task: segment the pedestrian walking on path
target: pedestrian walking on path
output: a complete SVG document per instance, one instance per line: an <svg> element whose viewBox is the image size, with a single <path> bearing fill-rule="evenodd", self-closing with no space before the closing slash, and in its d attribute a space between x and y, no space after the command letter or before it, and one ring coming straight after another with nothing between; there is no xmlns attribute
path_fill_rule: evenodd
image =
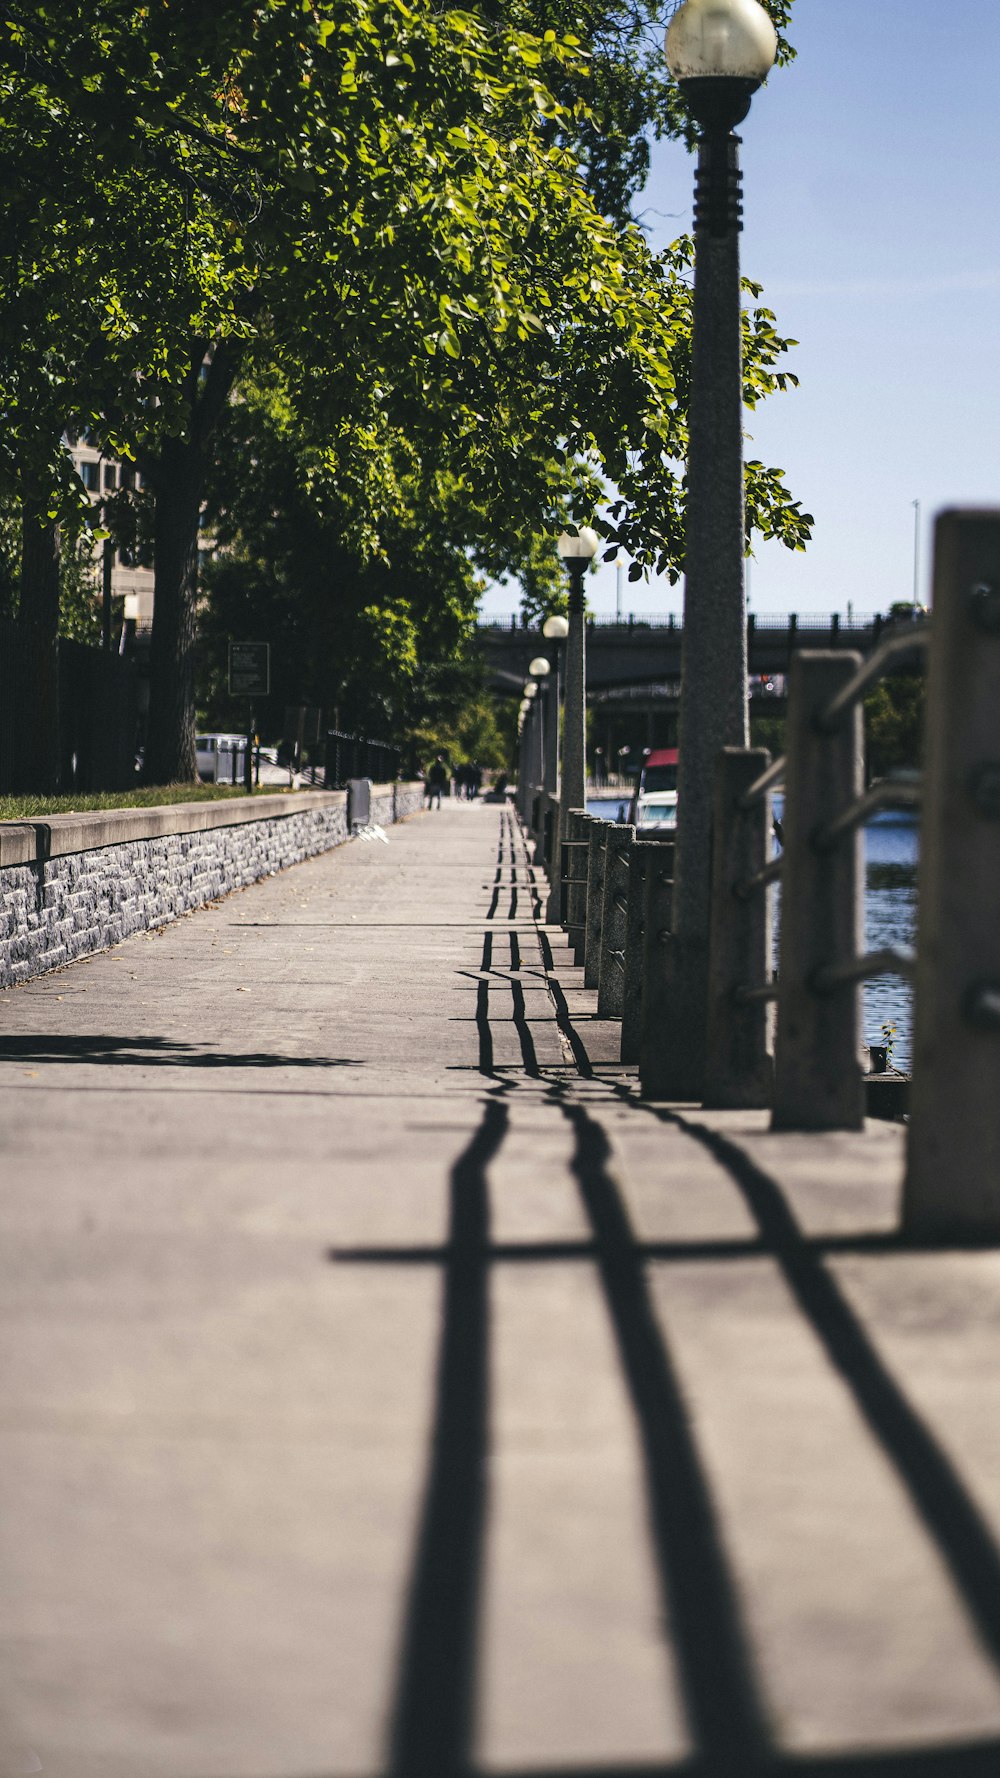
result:
<svg viewBox="0 0 1000 1778"><path fill-rule="evenodd" d="M438 754L427 770L425 795L428 809L436 806L440 811L441 805L442 793L449 783L449 773L442 755Z"/></svg>

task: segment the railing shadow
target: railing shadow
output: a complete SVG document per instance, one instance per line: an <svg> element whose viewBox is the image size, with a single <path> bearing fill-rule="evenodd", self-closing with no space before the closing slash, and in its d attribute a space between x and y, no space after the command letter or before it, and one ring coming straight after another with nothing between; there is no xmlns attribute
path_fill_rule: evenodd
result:
<svg viewBox="0 0 1000 1778"><path fill-rule="evenodd" d="M918 1515L947 1565L985 1649L1000 1670L1000 1549L956 1469L888 1369L834 1277L823 1262L823 1244L805 1239L777 1183L733 1142L717 1132L653 1106L653 1114L684 1129L719 1160L740 1191L758 1227L765 1250L776 1261L799 1310L823 1346L830 1364L846 1385L869 1430L902 1482ZM897 1252L914 1251L900 1240L889 1243ZM830 1242L829 1250L849 1250L851 1244Z"/></svg>
<svg viewBox="0 0 1000 1778"><path fill-rule="evenodd" d="M410 1584L391 1727L389 1769L393 1778L449 1778L468 1769L475 1690L477 1622L486 1505L484 1477L488 1430L488 1210L486 1170L506 1135L509 1115L506 1106L494 1098L486 1104L481 1126L451 1172L450 1223L430 1462Z"/></svg>
<svg viewBox="0 0 1000 1778"><path fill-rule="evenodd" d="M20 1035L0 1037L0 1061L131 1067L247 1068L256 1069L285 1068L327 1069L364 1066L363 1060L343 1057L296 1056L264 1051L233 1052L209 1049L160 1036L67 1035L60 1034Z"/></svg>
<svg viewBox="0 0 1000 1778"><path fill-rule="evenodd" d="M405 1613L391 1722L387 1778L476 1778L474 1746L480 1580L488 1515L489 1269L495 1263L582 1260L595 1266L635 1415L658 1574L694 1750L682 1760L491 1769L491 1778L999 1778L1000 1737L930 1746L797 1756L776 1745L710 1490L666 1341L649 1293L645 1267L650 1258L773 1256L805 1318L914 1501L926 1529L948 1566L986 1649L1000 1668L1000 1558L990 1532L949 1461L888 1372L823 1260L824 1251L879 1251L892 1241L882 1236L812 1241L802 1235L776 1183L724 1137L655 1106L643 1109L680 1127L714 1154L740 1190L757 1223L757 1237L732 1242L644 1243L636 1239L614 1172L607 1135L562 1079L547 1077L546 1094L574 1131L572 1167L591 1234L582 1242L489 1243L488 1170L507 1136L512 1079L499 1082L480 1026L480 1066L489 1090L479 1127L450 1173L450 1228L444 1244L424 1247L334 1249L328 1256L338 1264L435 1265L443 1268L443 1315L428 1473ZM483 968L491 967L491 937L487 934ZM488 1029L486 982L478 984Z"/></svg>

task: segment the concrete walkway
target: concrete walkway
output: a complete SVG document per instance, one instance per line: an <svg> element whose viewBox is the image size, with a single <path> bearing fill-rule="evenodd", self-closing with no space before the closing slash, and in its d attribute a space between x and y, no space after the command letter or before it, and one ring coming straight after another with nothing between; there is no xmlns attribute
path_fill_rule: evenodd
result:
<svg viewBox="0 0 1000 1778"><path fill-rule="evenodd" d="M456 804L291 870L167 928L2 996L3 1181L0 1274L0 1778L453 1778L462 1773L628 1778L677 1773L1000 1774L1000 1253L907 1252L893 1240L902 1143L891 1125L840 1138L770 1136L763 1116L641 1106L556 931L544 929L526 856L505 810Z"/></svg>

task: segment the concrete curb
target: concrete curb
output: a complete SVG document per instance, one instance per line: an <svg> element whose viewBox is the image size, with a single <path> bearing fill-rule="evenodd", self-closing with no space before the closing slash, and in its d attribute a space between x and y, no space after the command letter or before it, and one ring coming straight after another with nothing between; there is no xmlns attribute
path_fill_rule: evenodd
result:
<svg viewBox="0 0 1000 1778"><path fill-rule="evenodd" d="M207 831L330 808L346 808L347 791L283 793L251 798L228 798L217 801L197 801L144 808L127 808L52 815L43 820L18 823L0 823L0 867L171 835ZM374 786L373 798L390 794L392 786Z"/></svg>

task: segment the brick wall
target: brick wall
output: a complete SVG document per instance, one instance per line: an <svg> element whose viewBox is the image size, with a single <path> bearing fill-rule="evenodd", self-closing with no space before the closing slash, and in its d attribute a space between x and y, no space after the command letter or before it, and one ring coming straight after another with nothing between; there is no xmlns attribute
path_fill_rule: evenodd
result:
<svg viewBox="0 0 1000 1778"><path fill-rule="evenodd" d="M254 819L243 819L247 806L237 801L190 804L154 810L115 811L106 816L51 817L47 823L0 825L0 987L10 986L77 958L107 948L136 932L156 927L192 909L347 840L346 795L335 792L301 799L282 796L253 799ZM375 786L372 801L372 821L386 827L421 807L422 785Z"/></svg>

